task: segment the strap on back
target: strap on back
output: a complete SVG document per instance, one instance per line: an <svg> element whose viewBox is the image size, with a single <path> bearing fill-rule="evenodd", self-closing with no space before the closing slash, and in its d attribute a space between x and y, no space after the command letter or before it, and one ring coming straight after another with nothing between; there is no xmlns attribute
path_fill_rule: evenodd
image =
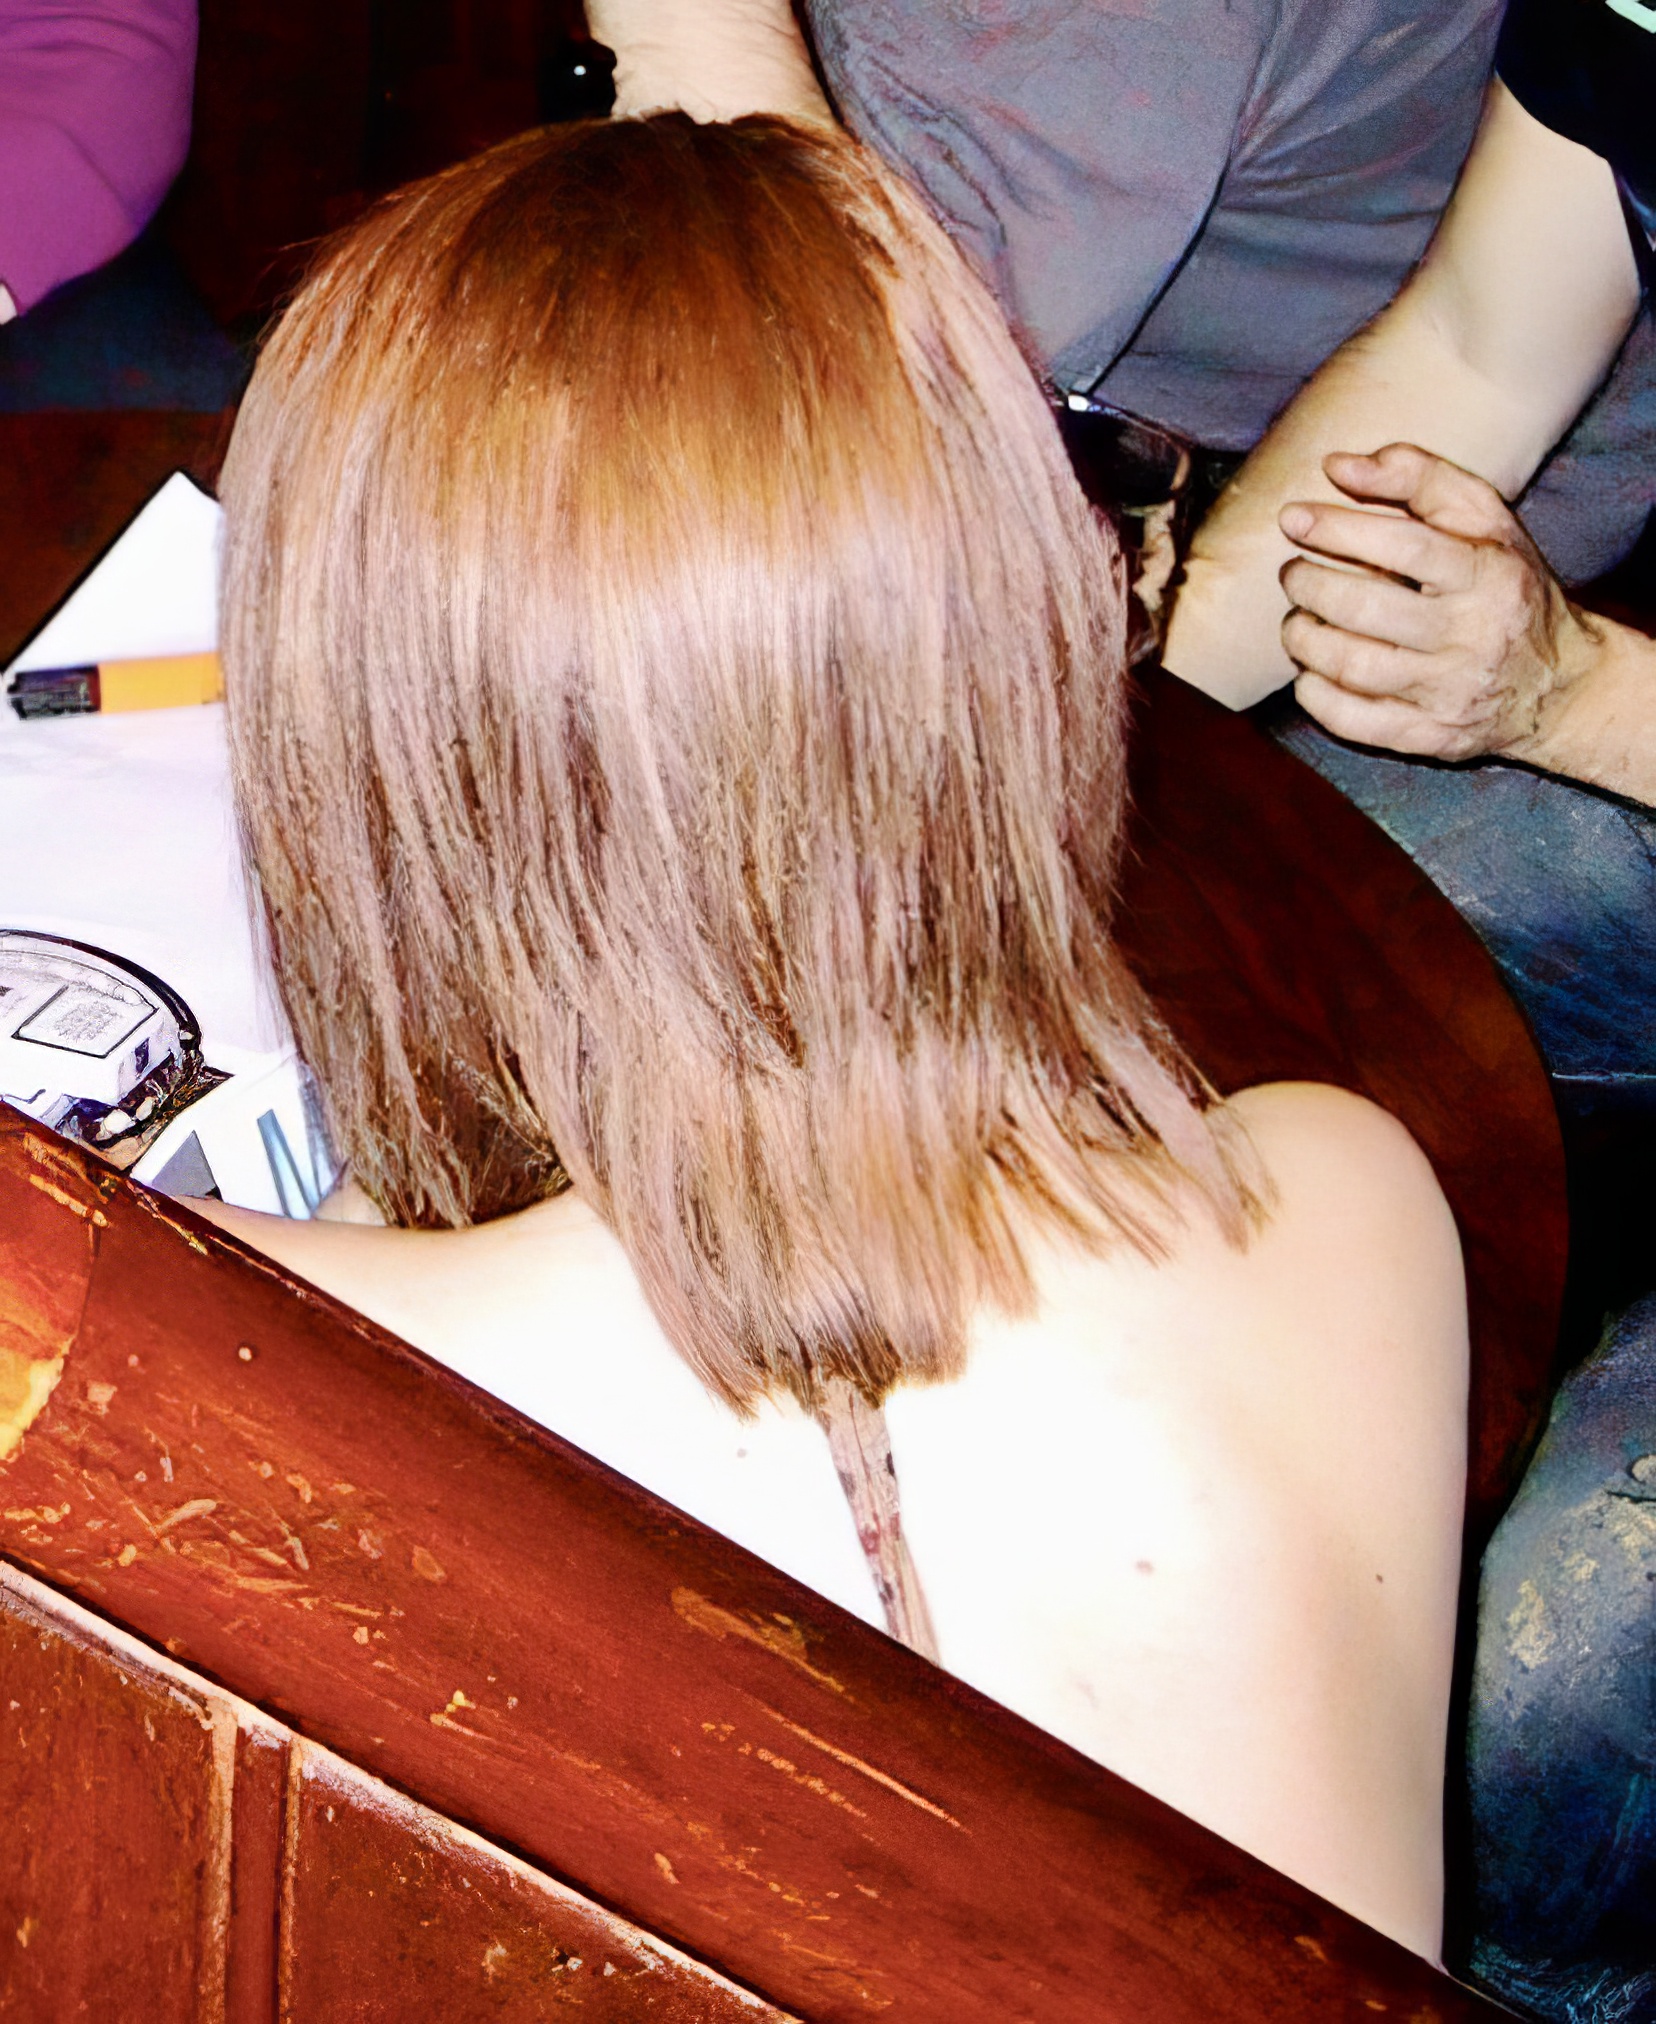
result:
<svg viewBox="0 0 1656 2024"><path fill-rule="evenodd" d="M924 1593L901 1527L899 1490L883 1408L869 1403L854 1384L836 1379L823 1384L816 1416L827 1437L839 1480L853 1515L861 1547L874 1580L889 1634L935 1663L939 1652Z"/></svg>

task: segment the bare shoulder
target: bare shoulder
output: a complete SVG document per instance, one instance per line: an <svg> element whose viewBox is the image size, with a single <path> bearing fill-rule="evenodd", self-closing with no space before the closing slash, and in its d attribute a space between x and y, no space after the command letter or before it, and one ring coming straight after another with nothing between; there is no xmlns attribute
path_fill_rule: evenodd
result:
<svg viewBox="0 0 1656 2024"><path fill-rule="evenodd" d="M1244 1251L1220 1256L1220 1240L1199 1239L1180 1270L1182 1296L1223 1309L1222 1334L1236 1373L1274 1401L1268 1444L1302 1478L1329 1475L1317 1495L1330 1511L1342 1500L1350 1457L1359 1453L1429 1505L1428 1484L1460 1496L1468 1370L1466 1289L1459 1239L1452 1213L1425 1155L1402 1123L1362 1097L1324 1085L1285 1083L1252 1088L1231 1099L1226 1110L1245 1131L1264 1170L1270 1196L1267 1217ZM1361 1522L1377 1522L1380 1508L1370 1499Z"/></svg>
<svg viewBox="0 0 1656 2024"><path fill-rule="evenodd" d="M1459 1492L1468 1360L1465 1280L1458 1234L1451 1211L1425 1154L1402 1124L1371 1101L1325 1085L1284 1083L1244 1091L1227 1106L1258 1152L1274 1194L1267 1222L1246 1255L1249 1303L1262 1330L1256 1345L1305 1414L1287 1412L1281 1424L1310 1434L1320 1419L1319 1443L1342 1430L1341 1439L1392 1451L1393 1462L1419 1484L1421 1470L1441 1469Z"/></svg>
<svg viewBox="0 0 1656 2024"><path fill-rule="evenodd" d="M188 1206L219 1229L283 1263L302 1270L301 1261L326 1248L334 1241L333 1233L340 1217L295 1220L235 1205L214 1197L191 1197Z"/></svg>
<svg viewBox="0 0 1656 2024"><path fill-rule="evenodd" d="M342 1215L337 1212L309 1220L295 1220L235 1206L215 1199L196 1199L189 1205L219 1228L272 1259L292 1273L412 1339L403 1307L430 1293L432 1281L448 1261L444 1233L387 1229L361 1214Z"/></svg>
<svg viewBox="0 0 1656 2024"><path fill-rule="evenodd" d="M1363 1095L1324 1082L1280 1081L1248 1087L1225 1100L1224 1110L1240 1119L1253 1136L1265 1134L1284 1146L1295 1144L1312 1151L1342 1142L1348 1134L1360 1137L1371 1150L1389 1146L1400 1156L1407 1150L1424 1165L1424 1157L1409 1131L1396 1117Z"/></svg>
<svg viewBox="0 0 1656 2024"><path fill-rule="evenodd" d="M1365 1097L1323 1083L1285 1082L1255 1086L1229 1098L1224 1109L1243 1129L1266 1169L1275 1196L1273 1222L1287 1221L1360 1248L1390 1250L1398 1244L1423 1246L1434 1255L1447 1246L1458 1256L1458 1242L1450 1209L1426 1156L1402 1122Z"/></svg>

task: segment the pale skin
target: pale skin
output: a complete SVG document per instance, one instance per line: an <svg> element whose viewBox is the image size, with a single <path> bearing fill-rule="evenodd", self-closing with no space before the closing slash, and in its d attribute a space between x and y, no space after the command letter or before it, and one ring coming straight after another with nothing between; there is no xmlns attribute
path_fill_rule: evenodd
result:
<svg viewBox="0 0 1656 2024"><path fill-rule="evenodd" d="M788 0L588 0L587 15L593 35L616 53L614 116L629 117L665 109L683 110L699 121L732 120L751 113L769 113L832 125L835 118L818 82Z"/></svg>
<svg viewBox="0 0 1656 2024"><path fill-rule="evenodd" d="M1330 358L1263 440L1196 537L1165 645L1168 666L1234 707L1245 707L1292 678L1306 709L1342 738L1443 760L1501 756L1656 804L1656 642L1627 627L1582 611L1563 593L1509 506L1608 370L1638 307L1637 267L1609 165L1535 121L1497 80L1461 181L1421 268L1380 319Z"/></svg>
<svg viewBox="0 0 1656 2024"><path fill-rule="evenodd" d="M1269 1222L1246 1250L1234 1249L1193 1209L1159 1265L1119 1249L1100 1256L1031 1228L1039 1302L1030 1317L976 1316L965 1375L946 1385L898 1390L887 1406L907 1530L949 1669L1421 1953L1436 1957L1441 1915L1441 1795L1459 1564L1467 1376L1465 1295L1454 1223L1425 1161L1401 1127L1363 1100L1315 1085L1275 1085L1232 1099L1277 1191ZM623 1251L582 1199L566 1195L481 1228L438 1233L285 1221L204 1203L227 1229L867 1616L876 1612L821 1434L791 1402L771 1402L745 1423L703 1391L656 1324Z"/></svg>

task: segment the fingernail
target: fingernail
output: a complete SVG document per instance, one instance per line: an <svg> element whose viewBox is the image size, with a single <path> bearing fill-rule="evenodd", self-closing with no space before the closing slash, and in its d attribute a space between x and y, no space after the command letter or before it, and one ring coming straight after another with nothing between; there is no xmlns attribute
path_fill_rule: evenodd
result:
<svg viewBox="0 0 1656 2024"><path fill-rule="evenodd" d="M1308 506L1297 504L1290 504L1283 509L1279 517L1279 526L1290 539L1299 539L1308 534L1314 525L1314 513Z"/></svg>

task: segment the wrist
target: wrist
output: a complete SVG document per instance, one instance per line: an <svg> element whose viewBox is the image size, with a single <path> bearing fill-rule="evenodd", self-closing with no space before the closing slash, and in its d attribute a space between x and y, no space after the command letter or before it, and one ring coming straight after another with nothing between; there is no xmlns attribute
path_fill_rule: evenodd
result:
<svg viewBox="0 0 1656 2024"><path fill-rule="evenodd" d="M1546 594L1556 607L1544 622L1545 645L1533 690L1526 698L1521 689L1506 711L1506 722L1488 744L1490 754L1557 771L1550 757L1569 743L1585 702L1590 702L1595 683L1601 680L1607 643L1603 622L1571 604L1556 583L1548 583Z"/></svg>
<svg viewBox="0 0 1656 2024"><path fill-rule="evenodd" d="M1656 743L1656 642L1615 621L1570 607L1558 631L1552 680L1538 702L1530 729L1504 743L1498 756L1646 800L1653 798L1650 747Z"/></svg>
<svg viewBox="0 0 1656 2024"><path fill-rule="evenodd" d="M1163 642L1162 661L1167 670L1234 709L1245 709L1293 680L1295 671L1281 644L1281 624L1288 608L1275 572L1288 545L1279 537L1229 551L1224 557L1204 555L1194 548L1184 563L1183 578L1172 604Z"/></svg>

